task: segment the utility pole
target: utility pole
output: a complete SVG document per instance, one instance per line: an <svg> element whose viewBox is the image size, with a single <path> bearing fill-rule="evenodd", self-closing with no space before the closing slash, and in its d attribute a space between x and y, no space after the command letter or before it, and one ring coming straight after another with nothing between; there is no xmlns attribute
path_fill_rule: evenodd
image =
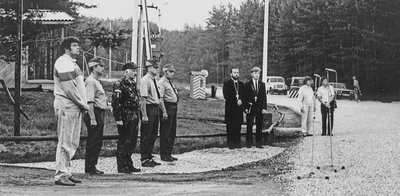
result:
<svg viewBox="0 0 400 196"><path fill-rule="evenodd" d="M23 24L23 0L19 0L18 3L17 17L18 31L18 41L17 52L17 56L15 64L15 88L14 95L15 99L14 112L14 136L20 136L20 117L21 95L21 78L22 50L22 46Z"/></svg>
<svg viewBox="0 0 400 196"><path fill-rule="evenodd" d="M265 4L264 23L264 31L263 50L263 59L262 76L262 80L265 84L267 82L268 58L268 37L269 11L269 0L265 0Z"/></svg>
<svg viewBox="0 0 400 196"><path fill-rule="evenodd" d="M112 64L112 59L111 61L112 57L112 53L111 44L109 47L109 78L111 78ZM110 19L110 21L109 28L111 32L112 30L112 22Z"/></svg>
<svg viewBox="0 0 400 196"><path fill-rule="evenodd" d="M140 0L133 0L133 5L132 28L132 33L131 40L132 38L131 49L131 62L132 62L138 65L138 26L138 1Z"/></svg>

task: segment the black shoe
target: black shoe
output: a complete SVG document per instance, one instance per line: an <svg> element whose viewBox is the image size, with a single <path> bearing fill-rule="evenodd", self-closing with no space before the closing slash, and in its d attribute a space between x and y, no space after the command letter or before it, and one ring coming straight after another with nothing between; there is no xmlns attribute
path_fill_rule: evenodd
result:
<svg viewBox="0 0 400 196"><path fill-rule="evenodd" d="M155 167L155 166L151 161L150 159L145 159L147 160L143 161L141 165L143 166L141 167Z"/></svg>
<svg viewBox="0 0 400 196"><path fill-rule="evenodd" d="M118 173L120 173L131 174L132 172L127 168L120 168L119 170L118 168Z"/></svg>
<svg viewBox="0 0 400 196"><path fill-rule="evenodd" d="M85 173L89 174L96 175L104 174L104 172L99 170L95 168L96 169L85 170Z"/></svg>
<svg viewBox="0 0 400 196"><path fill-rule="evenodd" d="M175 160L168 156L166 157L162 157L161 160L167 162L172 162Z"/></svg>
<svg viewBox="0 0 400 196"><path fill-rule="evenodd" d="M259 145L257 145L256 148L263 149L263 146Z"/></svg>
<svg viewBox="0 0 400 196"><path fill-rule="evenodd" d="M129 171L134 173L141 172L141 170L137 168L133 167L135 166L130 165L129 167L128 165L128 169Z"/></svg>
<svg viewBox="0 0 400 196"><path fill-rule="evenodd" d="M160 165L162 164L155 161L153 160L155 159L151 159L150 162L156 166Z"/></svg>
<svg viewBox="0 0 400 196"><path fill-rule="evenodd" d="M76 178L72 176L68 177L68 179L74 183L82 183L82 181L81 180Z"/></svg>
<svg viewBox="0 0 400 196"><path fill-rule="evenodd" d="M179 160L178 159L178 158L171 156L169 157L175 161Z"/></svg>
<svg viewBox="0 0 400 196"><path fill-rule="evenodd" d="M55 181L55 185L68 186L75 186L75 182L74 184L73 182L69 180L67 176L62 176L59 180Z"/></svg>
<svg viewBox="0 0 400 196"><path fill-rule="evenodd" d="M312 136L314 135L312 134L308 133L304 135L305 137Z"/></svg>

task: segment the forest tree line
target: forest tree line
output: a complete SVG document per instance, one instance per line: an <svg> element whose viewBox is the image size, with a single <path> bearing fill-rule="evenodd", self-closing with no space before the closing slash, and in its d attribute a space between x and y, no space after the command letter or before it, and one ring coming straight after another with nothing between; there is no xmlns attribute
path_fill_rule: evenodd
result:
<svg viewBox="0 0 400 196"><path fill-rule="evenodd" d="M398 93L400 80L400 11L400 1L382 0L298 0L294 1L280 0L270 0L268 55L268 75L278 75L286 78L294 76L311 76L315 73L325 75L324 68L332 68L338 71L338 81L352 85L352 75L357 76L364 92L377 93ZM237 8L229 4L216 6L210 12L206 27L192 26L186 25L183 31L162 31L164 37L163 48L165 54L163 61L173 62L180 72L181 79L185 79L189 71L206 69L210 72L208 81L221 83L229 77L229 69L233 67L240 67L243 80L249 76L249 69L254 66L262 66L263 38L264 12L264 3L259 0L247 0Z"/></svg>

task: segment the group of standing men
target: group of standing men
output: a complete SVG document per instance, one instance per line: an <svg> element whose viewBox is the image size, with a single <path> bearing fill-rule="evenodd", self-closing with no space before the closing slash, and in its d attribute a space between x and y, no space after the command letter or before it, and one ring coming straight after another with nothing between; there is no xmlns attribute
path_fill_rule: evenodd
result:
<svg viewBox="0 0 400 196"><path fill-rule="evenodd" d="M224 82L223 89L223 95L225 99L225 121L227 129L227 138L228 148L232 149L237 148L241 148L241 127L243 123L243 113L247 114L246 115L247 130L246 135L246 147L251 148L253 145L253 126L255 120L256 128L256 140L255 144L257 148L262 148L262 137L263 113L266 113L267 103L265 83L260 81L260 76L261 70L258 66L251 69L251 80L245 83L239 80L239 68L232 68L230 72L231 77L228 81Z"/></svg>
<svg viewBox="0 0 400 196"><path fill-rule="evenodd" d="M171 156L176 135L177 115L177 107L179 100L178 92L171 80L174 76L175 70L172 64L166 64L163 68L164 75L160 80L156 80L159 74L159 64L155 61L147 61L145 65L147 73L140 81L138 86L136 79L138 66L133 63L126 63L123 67L124 77L113 85L112 105L114 116L118 127L117 160L117 169L119 173L125 173L140 172L141 170L133 166L132 154L136 147L139 125L141 121L140 133L141 167L154 167L161 164L154 160L152 153L159 127L161 136L160 145L160 152L161 160L169 163L178 159ZM104 119L107 106L107 95L99 79L104 73L104 65L100 58L93 58L88 63L90 75L85 81L82 72L76 62L76 58L80 52L79 39L72 37L68 37L61 42L60 46L64 54L57 59L54 66L54 92L55 98L54 105L57 121L58 144L56 154L56 162L55 185L73 186L82 181L72 176L70 169L70 163L79 145L82 116L88 131L88 138L86 144L85 173L92 174L103 174L104 172L97 169L96 167L103 141Z"/></svg>

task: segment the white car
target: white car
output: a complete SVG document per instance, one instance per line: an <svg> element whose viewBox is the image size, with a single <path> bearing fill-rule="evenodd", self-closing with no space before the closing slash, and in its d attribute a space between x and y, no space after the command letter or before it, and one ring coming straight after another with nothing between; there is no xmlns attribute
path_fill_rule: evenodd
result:
<svg viewBox="0 0 400 196"><path fill-rule="evenodd" d="M287 86L283 77L277 76L268 76L267 78L266 89L267 87L267 92L270 93L286 94L287 90Z"/></svg>

